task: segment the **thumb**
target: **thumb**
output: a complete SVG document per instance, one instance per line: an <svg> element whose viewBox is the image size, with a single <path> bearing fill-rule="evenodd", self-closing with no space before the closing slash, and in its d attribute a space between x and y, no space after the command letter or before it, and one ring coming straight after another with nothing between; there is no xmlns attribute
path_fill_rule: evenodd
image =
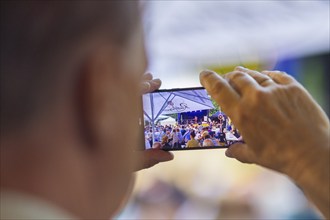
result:
<svg viewBox="0 0 330 220"><path fill-rule="evenodd" d="M168 161L173 160L174 156L171 152L164 151L156 148L157 149L150 149L139 152L136 152L136 156L138 157L138 164L136 165L135 170L136 171L144 169L149 168L161 162L165 162Z"/></svg>
<svg viewBox="0 0 330 220"><path fill-rule="evenodd" d="M225 153L227 157L234 158L238 160L243 163L254 163L255 161L255 157L254 153L250 150L247 144L241 143L235 143L228 148Z"/></svg>

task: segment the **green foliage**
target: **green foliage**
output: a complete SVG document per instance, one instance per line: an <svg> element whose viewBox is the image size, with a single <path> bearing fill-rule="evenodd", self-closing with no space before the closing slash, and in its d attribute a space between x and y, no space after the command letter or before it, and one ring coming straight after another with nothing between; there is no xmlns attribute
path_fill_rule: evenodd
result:
<svg viewBox="0 0 330 220"><path fill-rule="evenodd" d="M221 110L220 106L213 100L211 99L212 102L215 107L214 109L210 109L209 113L209 117L216 113L217 111Z"/></svg>
<svg viewBox="0 0 330 220"><path fill-rule="evenodd" d="M178 114L176 113L172 114L166 114L166 115L171 117L175 119L177 119Z"/></svg>

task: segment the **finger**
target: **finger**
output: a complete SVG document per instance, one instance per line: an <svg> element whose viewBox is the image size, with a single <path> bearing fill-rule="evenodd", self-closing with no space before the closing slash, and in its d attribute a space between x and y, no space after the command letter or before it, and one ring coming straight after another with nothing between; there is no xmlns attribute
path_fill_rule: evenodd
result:
<svg viewBox="0 0 330 220"><path fill-rule="evenodd" d="M228 147L225 153L227 157L234 158L244 163L254 163L255 161L255 157L253 153L248 147L246 144L242 143L236 143Z"/></svg>
<svg viewBox="0 0 330 220"><path fill-rule="evenodd" d="M236 91L232 88L226 80L214 72L209 70L205 70L200 73L200 81L207 91L211 96L221 107L226 113L230 112L230 111L239 101L239 96Z"/></svg>
<svg viewBox="0 0 330 220"><path fill-rule="evenodd" d="M235 68L235 70L244 72L248 74L255 80L259 83L258 84L264 87L265 87L269 86L274 85L275 82L268 76L265 74L261 74L260 72L252 70L239 66Z"/></svg>
<svg viewBox="0 0 330 220"><path fill-rule="evenodd" d="M149 149L141 152L137 152L139 158L138 158L140 162L135 168L136 171L144 169L149 168L161 162L164 162L169 161L174 159L174 155L170 152L165 151L158 149Z"/></svg>
<svg viewBox="0 0 330 220"><path fill-rule="evenodd" d="M143 94L148 93L149 89L150 91L151 86L149 82L142 82L141 85L141 93Z"/></svg>
<svg viewBox="0 0 330 220"><path fill-rule="evenodd" d="M148 72L149 73L145 73L142 77L143 82L144 81L148 81L153 79L153 75L152 74Z"/></svg>
<svg viewBox="0 0 330 220"><path fill-rule="evenodd" d="M285 73L286 72L276 71L262 71L262 73L268 76L275 82L279 84L284 84L282 85L290 84L296 81L295 80L292 76L291 76Z"/></svg>
<svg viewBox="0 0 330 220"><path fill-rule="evenodd" d="M229 84L241 95L248 93L253 90L257 89L260 87L258 83L248 74L244 72L238 71L233 71L235 72L231 72L224 75L224 78L228 80Z"/></svg>
<svg viewBox="0 0 330 220"><path fill-rule="evenodd" d="M160 88L161 84L161 80L159 79L154 79L152 80L146 81L141 84L141 90L143 94L149 93L154 91Z"/></svg>
<svg viewBox="0 0 330 220"><path fill-rule="evenodd" d="M149 80L150 85L150 89L149 92L152 92L160 88L161 84L162 83L160 79L154 79L150 81Z"/></svg>

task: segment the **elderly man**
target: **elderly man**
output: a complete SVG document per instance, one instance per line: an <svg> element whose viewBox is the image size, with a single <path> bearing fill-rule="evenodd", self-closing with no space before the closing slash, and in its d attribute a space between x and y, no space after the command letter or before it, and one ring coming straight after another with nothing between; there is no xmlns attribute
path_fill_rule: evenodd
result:
<svg viewBox="0 0 330 220"><path fill-rule="evenodd" d="M143 47L142 29L139 22L138 8L137 3L129 1L98 1L24 2L1 2L1 217L5 219L10 218L51 219L68 218L105 219L115 214L119 209L131 183L132 171L148 167L162 161L170 160L174 157L170 153L155 149L137 153L136 149L142 132L138 126L139 104L141 89L145 92L157 89L160 85L160 80L153 80L150 74L142 75L147 65ZM128 134L124 139L122 134ZM125 114L124 124L122 118Z"/></svg>
<svg viewBox="0 0 330 220"><path fill-rule="evenodd" d="M108 1L12 2L1 2L1 174L1 219L69 219L73 218L90 219L107 219L116 214L121 207L130 188L132 172L173 158L172 154L156 149L139 152L135 150L142 135L136 119L140 116L139 104L141 89L145 92L157 89L160 85L160 80L153 80L150 74L142 75L146 67L142 31L139 21L138 6L135 1ZM329 218L329 120L320 108L300 85L288 75L276 72L261 73L240 68L222 78L213 72L206 71L201 74L201 82L211 95L222 107L224 111L233 121L244 137L245 143L235 144L228 149L226 154L243 162L255 163L287 174L299 185L325 216ZM313 118L312 127L306 115ZM123 132L129 134L122 139ZM125 114L125 124L121 119ZM316 135L310 136L311 131Z"/></svg>

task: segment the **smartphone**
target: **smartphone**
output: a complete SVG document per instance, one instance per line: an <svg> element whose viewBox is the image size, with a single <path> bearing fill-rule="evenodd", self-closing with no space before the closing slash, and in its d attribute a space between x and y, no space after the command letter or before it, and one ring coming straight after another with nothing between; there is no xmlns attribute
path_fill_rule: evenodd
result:
<svg viewBox="0 0 330 220"><path fill-rule="evenodd" d="M143 116L140 120L140 125L142 126L143 134L144 149L150 149L156 141L161 144L161 149L168 151L185 150L208 149L228 148L231 144L243 140L239 132L231 122L230 118L223 113L220 106L211 98L203 87L195 87L193 88L185 88L164 90L157 90L151 93L144 94L142 98L143 112Z"/></svg>

